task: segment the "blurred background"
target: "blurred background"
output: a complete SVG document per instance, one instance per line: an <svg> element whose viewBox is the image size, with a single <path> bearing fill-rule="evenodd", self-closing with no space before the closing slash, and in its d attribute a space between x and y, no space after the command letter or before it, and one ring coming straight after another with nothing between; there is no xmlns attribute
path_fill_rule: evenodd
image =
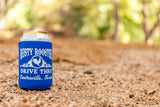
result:
<svg viewBox="0 0 160 107"><path fill-rule="evenodd" d="M0 38L10 38L22 35L22 32L26 30L41 29L48 31L54 35L61 37L78 37L86 39L108 39L118 41L125 43L135 42L138 43L145 43L153 44L160 43L160 0L0 0Z"/></svg>

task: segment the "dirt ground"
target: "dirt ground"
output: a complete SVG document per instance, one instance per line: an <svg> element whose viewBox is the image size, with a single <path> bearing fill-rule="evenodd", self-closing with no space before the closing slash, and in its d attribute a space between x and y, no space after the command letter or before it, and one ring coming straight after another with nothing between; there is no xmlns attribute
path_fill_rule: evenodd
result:
<svg viewBox="0 0 160 107"><path fill-rule="evenodd" d="M45 91L29 91L23 90L18 87L18 45L19 37L11 40L0 40L0 106L8 107L34 107L43 106L48 107L52 106L63 107L92 107L129 107L156 107L160 106L160 46L150 46L143 44L132 44L126 45L110 41L91 40L87 40L63 38L56 38L52 39L53 45L53 86L49 89Z"/></svg>

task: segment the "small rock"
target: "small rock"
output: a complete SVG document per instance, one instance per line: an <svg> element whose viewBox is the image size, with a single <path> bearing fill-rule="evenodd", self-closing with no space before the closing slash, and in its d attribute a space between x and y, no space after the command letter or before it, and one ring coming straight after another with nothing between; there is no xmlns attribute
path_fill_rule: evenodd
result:
<svg viewBox="0 0 160 107"><path fill-rule="evenodd" d="M82 73L86 74L90 74L89 75L94 73L91 71L86 71Z"/></svg>
<svg viewBox="0 0 160 107"><path fill-rule="evenodd" d="M63 62L71 63L75 63L75 62L68 59L62 59Z"/></svg>
<svg viewBox="0 0 160 107"><path fill-rule="evenodd" d="M110 81L114 81L114 79L112 78L110 78Z"/></svg>
<svg viewBox="0 0 160 107"><path fill-rule="evenodd" d="M37 96L31 98L32 101L37 101L39 99L36 97Z"/></svg>
<svg viewBox="0 0 160 107"><path fill-rule="evenodd" d="M151 95L155 93L157 91L153 90L150 90L146 93L150 95Z"/></svg>
<svg viewBox="0 0 160 107"><path fill-rule="evenodd" d="M24 102L22 103L31 102L31 100L28 96L28 98L24 98L20 101Z"/></svg>
<svg viewBox="0 0 160 107"><path fill-rule="evenodd" d="M18 86L17 82L12 82L14 83L11 83L3 85L4 86L10 86L8 87Z"/></svg>
<svg viewBox="0 0 160 107"><path fill-rule="evenodd" d="M134 96L132 93L130 96L129 94L129 98L133 98Z"/></svg>
<svg viewBox="0 0 160 107"><path fill-rule="evenodd" d="M7 63L11 63L15 60L8 60L4 61Z"/></svg>
<svg viewBox="0 0 160 107"><path fill-rule="evenodd" d="M36 107L42 106L42 103L39 99L36 104Z"/></svg>
<svg viewBox="0 0 160 107"><path fill-rule="evenodd" d="M4 97L4 95L2 94L0 94L0 99L3 99Z"/></svg>
<svg viewBox="0 0 160 107"><path fill-rule="evenodd" d="M0 81L1 83L8 82L6 80L2 80Z"/></svg>
<svg viewBox="0 0 160 107"><path fill-rule="evenodd" d="M58 89L61 90L63 88L60 86L58 86Z"/></svg>
<svg viewBox="0 0 160 107"><path fill-rule="evenodd" d="M60 58L55 58L57 59L53 59L53 62L60 62Z"/></svg>
<svg viewBox="0 0 160 107"><path fill-rule="evenodd" d="M16 82L9 84L10 87L17 86L18 86L17 82Z"/></svg>
<svg viewBox="0 0 160 107"><path fill-rule="evenodd" d="M25 98L23 98L22 101L24 103L26 103L28 100Z"/></svg>

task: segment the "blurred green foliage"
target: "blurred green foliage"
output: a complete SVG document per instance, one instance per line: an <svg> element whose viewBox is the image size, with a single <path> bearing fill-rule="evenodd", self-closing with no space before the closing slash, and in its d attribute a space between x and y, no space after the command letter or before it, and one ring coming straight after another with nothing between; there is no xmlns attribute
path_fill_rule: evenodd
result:
<svg viewBox="0 0 160 107"><path fill-rule="evenodd" d="M28 29L34 26L35 26L37 19L36 21L36 16L34 12L33 12L31 7L29 3L25 2L27 3L18 3L15 7L10 9L6 15L6 27L9 29L14 29L12 30L21 29Z"/></svg>
<svg viewBox="0 0 160 107"><path fill-rule="evenodd" d="M91 39L112 39L114 35L114 30L116 20L114 14L115 10L113 2L115 0L83 0L85 1L79 0L62 0L64 1L56 0L7 0L6 7L6 11L4 16L2 20L6 21L4 27L5 31L21 31L36 28L34 27L42 26L45 28L49 28L54 30L56 24L65 30L65 24L70 21L73 21L73 23L68 26L75 29L75 31L79 37ZM119 12L120 22L118 32L120 41L125 43L132 42L144 42L144 35L142 27L143 16L142 15L142 4L140 0L117 0L120 7ZM147 0L148 5L149 9L149 17L148 21L149 25L149 28L153 26L157 19L156 14L160 5L160 0ZM153 43L160 43L160 28L156 30L152 39ZM1 30L0 34L2 34Z"/></svg>
<svg viewBox="0 0 160 107"><path fill-rule="evenodd" d="M106 37L106 33L112 25L113 17L113 6L111 0L91 0L83 1L79 0L77 3L77 1L73 1L71 4L72 10L71 15L75 21L75 25L76 31L77 31L79 36L84 38L95 39L105 39Z"/></svg>
<svg viewBox="0 0 160 107"><path fill-rule="evenodd" d="M128 40L124 41L125 42L140 42L144 41L144 38L143 33L141 27L142 27L141 22L142 24L142 18L141 14L142 6L140 2L140 0L120 0L120 8L121 6L120 12L120 16L122 20L123 31L121 35L122 40L121 38L122 42L124 38L122 37L128 36Z"/></svg>

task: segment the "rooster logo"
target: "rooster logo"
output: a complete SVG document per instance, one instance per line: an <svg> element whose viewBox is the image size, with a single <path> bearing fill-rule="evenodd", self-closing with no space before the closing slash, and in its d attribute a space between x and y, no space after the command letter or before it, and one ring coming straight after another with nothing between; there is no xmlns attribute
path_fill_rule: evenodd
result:
<svg viewBox="0 0 160 107"><path fill-rule="evenodd" d="M33 61L36 65L41 66L39 65L41 62L41 58L38 59L34 58Z"/></svg>
<svg viewBox="0 0 160 107"><path fill-rule="evenodd" d="M40 67L42 64L42 58L39 56L34 56L32 59L32 65L36 67Z"/></svg>
<svg viewBox="0 0 160 107"><path fill-rule="evenodd" d="M51 60L51 63L46 63L44 59L40 56L33 56L28 62L21 65L19 66L24 67L28 67L39 68L46 67L50 67L53 65L51 64L52 62Z"/></svg>

